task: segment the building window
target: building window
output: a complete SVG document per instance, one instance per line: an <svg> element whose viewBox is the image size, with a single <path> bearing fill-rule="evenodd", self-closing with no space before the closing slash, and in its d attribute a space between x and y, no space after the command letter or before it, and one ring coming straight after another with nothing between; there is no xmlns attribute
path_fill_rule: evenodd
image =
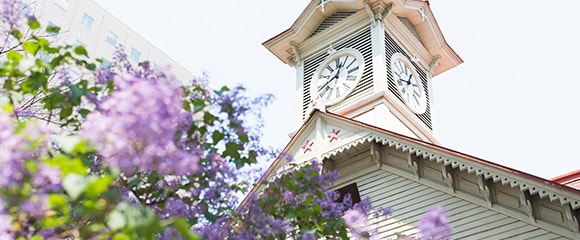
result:
<svg viewBox="0 0 580 240"><path fill-rule="evenodd" d="M111 62L107 60L107 59L103 57L99 60L101 61L99 67L101 69L107 69L111 67Z"/></svg>
<svg viewBox="0 0 580 240"><path fill-rule="evenodd" d="M27 4L22 2L19 2L19 13L21 16L26 17L30 16L32 12L32 8Z"/></svg>
<svg viewBox="0 0 580 240"><path fill-rule="evenodd" d="M80 73L75 70L71 69L68 69L67 72L68 77L70 82L73 83L77 82L79 81L81 77Z"/></svg>
<svg viewBox="0 0 580 240"><path fill-rule="evenodd" d="M69 3L68 0L57 0L55 1L55 5L56 5L60 8L66 11L68 7Z"/></svg>
<svg viewBox="0 0 580 240"><path fill-rule="evenodd" d="M88 14L84 13L82 19L81 23L85 26L90 29L91 28L92 28L94 21L94 19L90 16Z"/></svg>
<svg viewBox="0 0 580 240"><path fill-rule="evenodd" d="M76 39L75 42L74 47L81 46L85 47L86 49L86 45L82 42L80 40Z"/></svg>
<svg viewBox="0 0 580 240"><path fill-rule="evenodd" d="M43 51L38 51L36 55L37 58L40 59L44 62L50 62L52 60L51 56L47 53Z"/></svg>
<svg viewBox="0 0 580 240"><path fill-rule="evenodd" d="M48 27L59 27L51 21L48 21L47 26ZM51 37L56 38L58 37L58 33L53 32L49 33L50 38Z"/></svg>
<svg viewBox="0 0 580 240"><path fill-rule="evenodd" d="M116 46L117 45L118 37L117 35L110 31L109 31L107 36L106 38L106 42L110 43L112 46Z"/></svg>
<svg viewBox="0 0 580 240"><path fill-rule="evenodd" d="M137 50L133 48L132 47L129 55L130 59L134 60L135 62L139 62L140 57L141 53Z"/></svg>
<svg viewBox="0 0 580 240"><path fill-rule="evenodd" d="M338 202L342 202L344 199L346 195L350 195L351 200L353 205L360 202L361 200L359 191L356 183L353 183L336 190L340 195Z"/></svg>

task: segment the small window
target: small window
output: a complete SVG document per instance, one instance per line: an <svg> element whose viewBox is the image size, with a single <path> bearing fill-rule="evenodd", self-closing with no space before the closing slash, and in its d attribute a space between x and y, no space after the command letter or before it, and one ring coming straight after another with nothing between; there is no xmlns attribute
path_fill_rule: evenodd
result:
<svg viewBox="0 0 580 240"><path fill-rule="evenodd" d="M32 8L27 4L22 2L19 2L19 13L21 16L26 17L30 16L32 12Z"/></svg>
<svg viewBox="0 0 580 240"><path fill-rule="evenodd" d="M72 83L78 82L79 81L81 77L80 73L75 70L71 69L68 69L67 73L70 81Z"/></svg>
<svg viewBox="0 0 580 240"><path fill-rule="evenodd" d="M55 5L62 9L66 11L68 7L69 3L68 0L56 0L55 3Z"/></svg>
<svg viewBox="0 0 580 240"><path fill-rule="evenodd" d="M81 46L85 47L86 49L86 45L82 42L80 40L76 39L75 42L74 47Z"/></svg>
<svg viewBox="0 0 580 240"><path fill-rule="evenodd" d="M107 59L103 57L102 59L101 57L101 62L99 66L100 69L107 69L111 67L111 62L107 60Z"/></svg>
<svg viewBox="0 0 580 240"><path fill-rule="evenodd" d="M110 31L109 31L107 36L106 38L106 42L110 43L112 46L116 46L117 45L118 37L117 35Z"/></svg>
<svg viewBox="0 0 580 240"><path fill-rule="evenodd" d="M59 27L51 21L48 21L47 26L52 27ZM49 33L49 36L55 38L59 37L58 36L58 33L57 33L51 32L53 33Z"/></svg>
<svg viewBox="0 0 580 240"><path fill-rule="evenodd" d="M359 191L356 183L353 183L336 190L340 195L338 202L342 202L345 196L349 194L351 194L350 195L352 202L353 205L360 202L361 200Z"/></svg>
<svg viewBox="0 0 580 240"><path fill-rule="evenodd" d="M45 62L50 62L52 60L51 56L47 53L43 51L38 51L36 55L37 57L38 58Z"/></svg>
<svg viewBox="0 0 580 240"><path fill-rule="evenodd" d="M141 53L137 50L133 48L132 47L129 55L130 59L134 60L135 62L139 62L140 57Z"/></svg>
<svg viewBox="0 0 580 240"><path fill-rule="evenodd" d="M81 23L88 28L91 29L93 25L94 21L94 19L90 16L88 14L84 13L82 18Z"/></svg>

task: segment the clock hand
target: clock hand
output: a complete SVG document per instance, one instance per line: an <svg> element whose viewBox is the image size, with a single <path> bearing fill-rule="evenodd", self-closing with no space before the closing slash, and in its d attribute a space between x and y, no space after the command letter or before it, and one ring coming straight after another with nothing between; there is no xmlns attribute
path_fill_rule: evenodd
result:
<svg viewBox="0 0 580 240"><path fill-rule="evenodd" d="M320 91L328 86L328 85L334 78L334 77L332 78L328 78L328 79L325 84L319 87L318 90L319 91Z"/></svg>
<svg viewBox="0 0 580 240"><path fill-rule="evenodd" d="M403 82L407 84L408 85L410 85L410 80L405 80L401 78L398 79L399 82Z"/></svg>

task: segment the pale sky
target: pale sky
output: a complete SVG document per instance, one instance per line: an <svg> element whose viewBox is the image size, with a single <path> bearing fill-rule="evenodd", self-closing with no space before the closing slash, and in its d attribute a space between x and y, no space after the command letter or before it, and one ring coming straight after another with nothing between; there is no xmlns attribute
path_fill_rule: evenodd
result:
<svg viewBox="0 0 580 240"><path fill-rule="evenodd" d="M461 1L431 0L430 6L448 43L465 62L461 65L434 78L434 122L435 134L442 146L522 171L545 178L551 178L580 168L580 157L575 155L574 149L580 149L578 138L580 131L580 44L580 22L577 12L580 8L580 1L570 0L551 2L531 0L467 0ZM282 113L294 110L295 69L281 62L260 43L289 28L310 0L233 0L211 1L174 0L170 1L146 0L94 0L195 75L208 71L213 86L244 84L252 94L273 93L277 101L265 111L266 128L264 134L265 143L282 149L289 141L287 134L299 128L293 117Z"/></svg>

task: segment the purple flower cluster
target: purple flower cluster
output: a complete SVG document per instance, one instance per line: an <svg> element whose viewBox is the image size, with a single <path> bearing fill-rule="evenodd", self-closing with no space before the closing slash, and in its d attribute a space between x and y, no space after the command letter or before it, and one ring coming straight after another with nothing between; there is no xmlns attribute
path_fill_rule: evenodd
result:
<svg viewBox="0 0 580 240"><path fill-rule="evenodd" d="M22 216L26 216L26 220L18 219L20 227L18 235L25 235L36 232L35 221L43 217L48 209L48 194L61 189L61 174L60 170L41 161L44 158L48 156L48 144L47 137L50 132L36 121L18 122L10 114L0 111L0 167L0 191L0 211L0 239L11 239L9 231L12 224L11 219L5 213L5 209L17 209Z"/></svg>
<svg viewBox="0 0 580 240"><path fill-rule="evenodd" d="M343 218L353 237L357 239L367 239L369 232L371 229L370 223L368 221L367 215L358 209L354 208L345 211Z"/></svg>
<svg viewBox="0 0 580 240"><path fill-rule="evenodd" d="M5 208L3 200L0 197L0 240L8 240L13 239L13 238L10 233L12 230L12 222L9 216L5 213L4 208Z"/></svg>
<svg viewBox="0 0 580 240"><path fill-rule="evenodd" d="M2 26L2 29L6 28L8 29L12 27L19 27L19 21L21 18L19 14L19 7L20 1L16 0L0 0L0 21L2 25L6 24L7 26Z"/></svg>
<svg viewBox="0 0 580 240"><path fill-rule="evenodd" d="M48 143L46 139L48 134L48 130L40 126L37 122L33 121L27 122L21 130L14 127L17 123L8 113L0 112L0 144L0 167L0 188L6 188L18 186L28 177L32 177L32 182L37 186L54 186L60 184L60 173L57 169L37 161L38 169L35 173L29 172L25 166L26 160L37 160L42 156L46 156Z"/></svg>
<svg viewBox="0 0 580 240"><path fill-rule="evenodd" d="M183 103L180 89L173 87L166 78L154 79L146 79L127 74L122 74L115 77L116 90L103 103L99 105L97 110L90 114L83 125L80 134L91 141L105 161L110 166L119 168L124 174L131 175L141 171L155 171L163 175L167 174L182 175L196 173L198 169L199 154L189 152L178 148L176 144L176 132L178 125L185 120L182 110Z"/></svg>
<svg viewBox="0 0 580 240"><path fill-rule="evenodd" d="M421 239L425 239L442 240L449 239L452 232L451 226L449 225L447 213L446 208L442 206L438 206L428 211L425 215L423 215L419 221L418 227L421 233Z"/></svg>

